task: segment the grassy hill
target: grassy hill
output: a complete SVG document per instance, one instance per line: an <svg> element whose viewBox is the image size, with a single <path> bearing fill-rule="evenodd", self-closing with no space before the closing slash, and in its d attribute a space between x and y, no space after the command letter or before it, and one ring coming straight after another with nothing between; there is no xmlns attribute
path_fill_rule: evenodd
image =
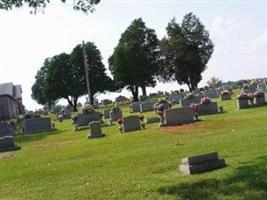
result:
<svg viewBox="0 0 267 200"><path fill-rule="evenodd" d="M98 139L87 139L88 130L74 132L74 127L69 120L62 123L56 123L57 130L51 133L41 133L33 135L19 135L16 142L21 145L22 149L12 153L9 158L0 160L0 200L16 200L43 199L47 200L70 199L154 199L207 200L244 200L262 200L267 199L267 106L244 110L236 110L236 100L222 102L218 99L218 104L223 105L226 113L201 117L202 121L193 124L171 127L164 127L160 128L158 124L147 125L146 130L123 134L119 133L117 125L102 127L106 137ZM184 176L178 170L178 165L183 157L198 154L205 153L218 150L220 157L226 158L227 166L222 169L202 174L190 176ZM154 116L152 112L144 115ZM129 110L125 108L125 114Z"/></svg>

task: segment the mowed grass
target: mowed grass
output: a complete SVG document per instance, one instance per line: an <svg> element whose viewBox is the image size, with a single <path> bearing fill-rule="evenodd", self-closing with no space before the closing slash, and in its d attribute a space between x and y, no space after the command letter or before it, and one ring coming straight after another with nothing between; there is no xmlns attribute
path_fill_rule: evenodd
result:
<svg viewBox="0 0 267 200"><path fill-rule="evenodd" d="M13 157L0 161L0 200L61 199L158 199L201 200L218 200L222 199L233 200L262 200L267 199L267 106L244 110L236 110L236 100L222 102L218 100L219 105L223 105L226 113L201 117L202 121L187 125L161 128L156 124L147 125L145 130L123 134L119 133L117 125L102 127L106 137L98 139L87 139L88 130L73 132L73 126L70 120L62 123L56 123L57 130L53 132L17 136L17 142L22 146L21 150L16 151ZM220 156L226 159L227 167L219 170L192 176L184 176L178 170L178 166L182 158L187 156L211 152L218 151ZM153 112L144 114L148 116L153 116Z"/></svg>

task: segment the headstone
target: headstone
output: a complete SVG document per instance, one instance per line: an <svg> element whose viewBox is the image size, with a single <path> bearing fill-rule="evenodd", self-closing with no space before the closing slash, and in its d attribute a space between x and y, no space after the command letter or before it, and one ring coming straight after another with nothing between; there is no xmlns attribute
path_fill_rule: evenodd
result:
<svg viewBox="0 0 267 200"><path fill-rule="evenodd" d="M31 133L47 131L51 131L52 129L51 118L34 118L32 119L25 119L24 121L23 128L23 132L26 133Z"/></svg>
<svg viewBox="0 0 267 200"><path fill-rule="evenodd" d="M104 119L109 119L110 115L109 116L110 109L106 109L103 111Z"/></svg>
<svg viewBox="0 0 267 200"><path fill-rule="evenodd" d="M150 98L147 96L139 96L139 100L140 102L145 101L146 101Z"/></svg>
<svg viewBox="0 0 267 200"><path fill-rule="evenodd" d="M256 104L258 106L262 106L266 104L265 98L265 94L263 97L254 97L254 104Z"/></svg>
<svg viewBox="0 0 267 200"><path fill-rule="evenodd" d="M121 118L122 118L122 111L118 110L119 111L114 111L110 110L109 116L110 124L112 124L112 122L116 121Z"/></svg>
<svg viewBox="0 0 267 200"><path fill-rule="evenodd" d="M199 115L203 115L216 114L218 113L218 107L217 102L210 102L212 103L204 104L199 104L198 107L199 108L198 113Z"/></svg>
<svg viewBox="0 0 267 200"><path fill-rule="evenodd" d="M138 116L127 116L129 117L125 117L123 120L122 128L123 132L128 132L132 131L141 130L141 124Z"/></svg>
<svg viewBox="0 0 267 200"><path fill-rule="evenodd" d="M93 121L100 121L100 114L97 112L90 112L92 113L81 114L80 113L77 117L76 123L75 130L79 130L81 127L85 126L89 126L89 123Z"/></svg>
<svg viewBox="0 0 267 200"><path fill-rule="evenodd" d="M140 102L133 102L131 105L131 111L134 112L140 112Z"/></svg>
<svg viewBox="0 0 267 200"><path fill-rule="evenodd" d="M168 96L168 100L171 102L175 104L179 104L181 99L182 99L182 95L176 94L171 94Z"/></svg>
<svg viewBox="0 0 267 200"><path fill-rule="evenodd" d="M15 141L15 137L13 136L3 136L5 137L0 137L0 152L2 151L6 151L15 149L16 147Z"/></svg>
<svg viewBox="0 0 267 200"><path fill-rule="evenodd" d="M189 157L182 159L182 161L179 167L179 171L187 175L201 173L217 169L224 167L226 165L224 159L219 159L218 154L217 152L213 152L211 153L195 156Z"/></svg>
<svg viewBox="0 0 267 200"><path fill-rule="evenodd" d="M15 132L10 126L8 123L9 122L0 122L0 137L9 136L15 136Z"/></svg>
<svg viewBox="0 0 267 200"><path fill-rule="evenodd" d="M227 100L231 100L231 93L223 93L225 94L221 94L221 100L223 101Z"/></svg>
<svg viewBox="0 0 267 200"><path fill-rule="evenodd" d="M98 121L94 121L89 123L90 131L90 135L88 135L88 138L94 138L103 137L104 135L102 132L101 127L101 123Z"/></svg>
<svg viewBox="0 0 267 200"><path fill-rule="evenodd" d="M244 109L249 108L249 103L248 99L237 99L237 107L240 109Z"/></svg>
<svg viewBox="0 0 267 200"><path fill-rule="evenodd" d="M147 118L145 119L145 123L148 124L156 123L160 122L160 118L158 117L153 117L151 118Z"/></svg>
<svg viewBox="0 0 267 200"><path fill-rule="evenodd" d="M195 96L195 97L187 99L182 99L180 100L180 104L182 108L188 107L192 104L197 104L201 102L201 97L199 96Z"/></svg>
<svg viewBox="0 0 267 200"><path fill-rule="evenodd" d="M204 96L206 96L210 98L218 98L219 96L219 91L215 89L210 89L212 90L205 90L204 92Z"/></svg>
<svg viewBox="0 0 267 200"><path fill-rule="evenodd" d="M141 113L145 112L149 112L154 110L154 103L148 101L146 102L141 102L140 105L140 112L143 112Z"/></svg>
<svg viewBox="0 0 267 200"><path fill-rule="evenodd" d="M191 108L187 107L189 108L178 108L167 110L165 110L164 117L164 125L179 125L187 123L191 123L194 122L194 114Z"/></svg>
<svg viewBox="0 0 267 200"><path fill-rule="evenodd" d="M267 88L265 84L263 83L261 83L257 85L258 92L259 91L264 92L265 93Z"/></svg>

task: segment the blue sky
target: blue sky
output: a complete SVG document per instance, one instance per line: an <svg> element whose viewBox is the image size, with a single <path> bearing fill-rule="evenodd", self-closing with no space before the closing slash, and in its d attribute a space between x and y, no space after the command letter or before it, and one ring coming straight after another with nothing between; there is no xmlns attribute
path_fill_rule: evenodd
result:
<svg viewBox="0 0 267 200"><path fill-rule="evenodd" d="M215 45L215 50L201 81L200 86L205 85L208 79L213 76L219 77L225 81L230 80L236 80L248 78L267 77L267 1L167 1L145 0L147 1L128 0L121 1L106 0L97 5L95 13L86 15L72 10L72 7L70 3L66 5L59 3L49 5L45 10L37 13L37 15L31 15L28 8L15 9L11 11L0 11L0 21L1 25L0 40L0 53L1 57L0 62L0 83L5 82L12 82L22 85L24 103L28 109L33 109L41 107L31 99L31 87L34 82L34 77L37 71L41 66L45 58L55 55L62 52L71 52L72 48L83 41L93 41L101 51L104 63L107 67L107 59L112 53L114 48L117 44L121 34L135 18L142 17L148 27L155 29L160 39L165 35L165 28L170 20L176 16L177 22L181 22L184 15L189 12L196 14L209 31L212 39ZM148 92L154 92L158 90L173 90L185 87L174 83L172 84L160 84L154 89L150 88ZM115 98L118 94L107 93L106 95L100 95L99 98ZM121 94L128 96L131 94L124 90Z"/></svg>

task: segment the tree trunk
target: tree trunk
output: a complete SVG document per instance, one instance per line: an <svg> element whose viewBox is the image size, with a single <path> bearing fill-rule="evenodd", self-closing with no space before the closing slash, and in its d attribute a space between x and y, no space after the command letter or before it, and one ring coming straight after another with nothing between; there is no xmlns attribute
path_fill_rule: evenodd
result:
<svg viewBox="0 0 267 200"><path fill-rule="evenodd" d="M94 104L94 94L91 93L90 100L92 107Z"/></svg>
<svg viewBox="0 0 267 200"><path fill-rule="evenodd" d="M133 98L133 102L137 102L138 100L138 86L130 86L129 88L132 93Z"/></svg>
<svg viewBox="0 0 267 200"><path fill-rule="evenodd" d="M67 100L70 106L73 107L73 111L75 112L79 111L77 109L77 104L78 98L72 97L71 96L71 100L69 97L66 97Z"/></svg>
<svg viewBox="0 0 267 200"><path fill-rule="evenodd" d="M143 96L147 96L146 87L147 86L142 86L141 88L142 90L142 94Z"/></svg>

